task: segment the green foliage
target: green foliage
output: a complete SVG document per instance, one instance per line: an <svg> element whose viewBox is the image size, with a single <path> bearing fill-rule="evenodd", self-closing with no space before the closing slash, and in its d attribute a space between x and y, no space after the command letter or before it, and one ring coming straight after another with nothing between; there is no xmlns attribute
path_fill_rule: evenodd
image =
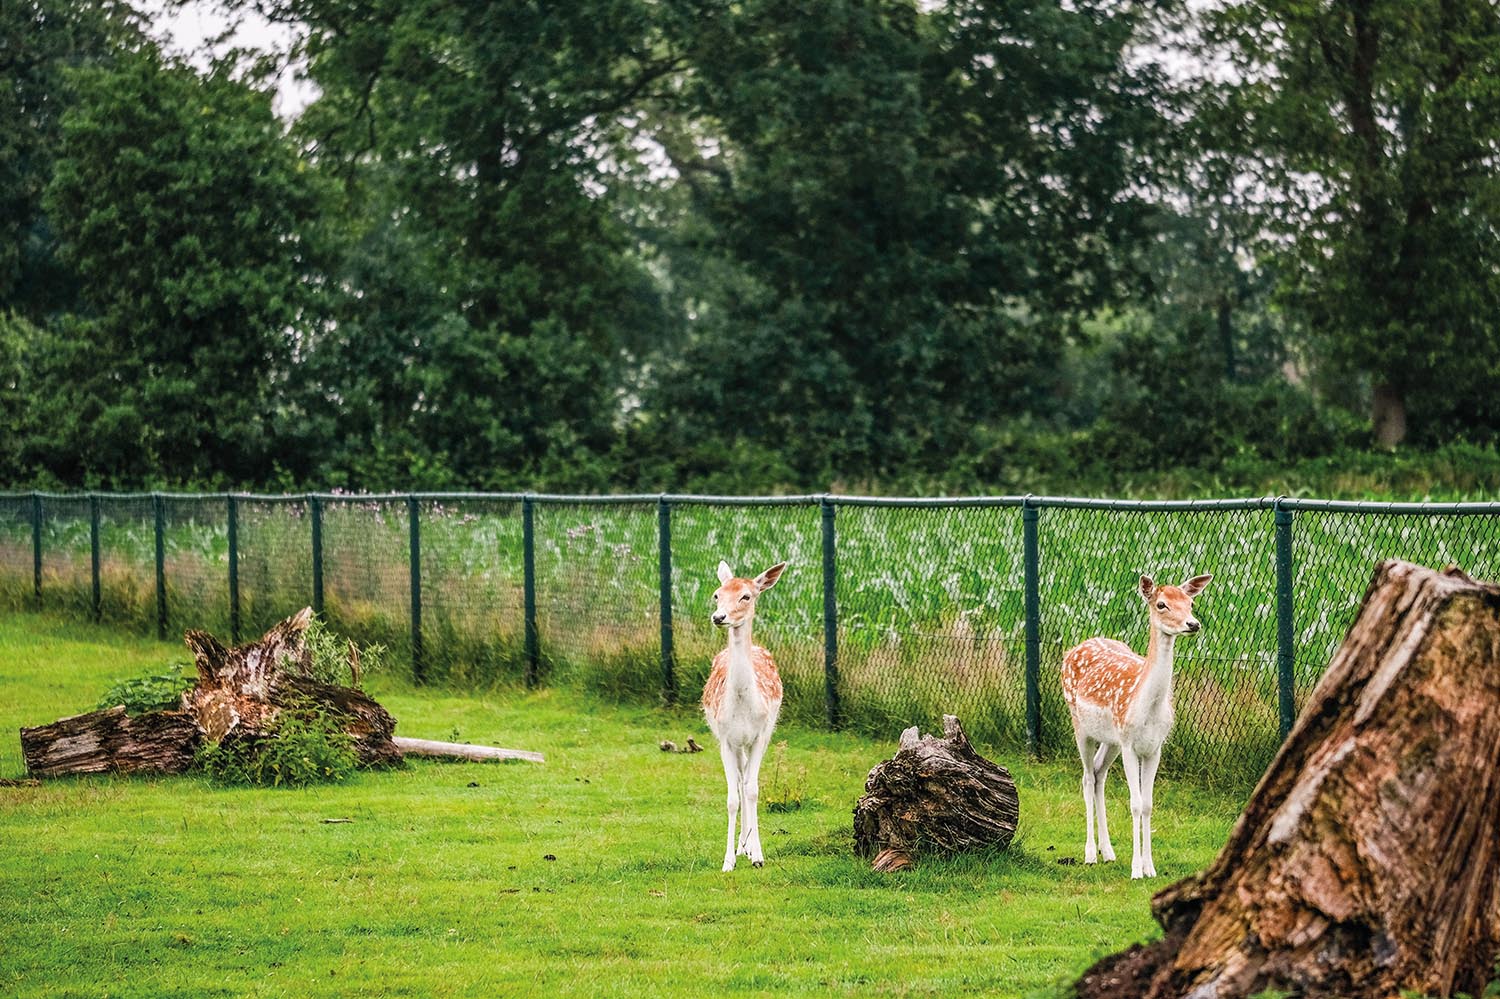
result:
<svg viewBox="0 0 1500 999"><path fill-rule="evenodd" d="M312 784L343 781L356 771L358 763L351 738L343 728L339 717L312 703L283 707L265 736L256 738L232 738L216 743L205 743L196 754L195 763L217 783L298 787Z"/></svg>
<svg viewBox="0 0 1500 999"><path fill-rule="evenodd" d="M163 54L124 4L23 0L0 9L0 120L18 123L0 141L0 483L49 486L711 491L1140 489L1242 480L1346 456L1363 468L1371 398L1408 417L1419 448L1499 441L1500 181L1490 162L1500 130L1500 14L1485 0L1383 5L1242 0L1217 5L876 0L590 0L569 4L456 5L433 0L227 0L299 29L292 53L320 93L294 124L277 122L262 84L279 67L268 53L237 53L200 72Z"/></svg>
<svg viewBox="0 0 1500 999"><path fill-rule="evenodd" d="M79 100L63 115L58 152L44 203L60 238L62 257L81 281L80 317L58 327L66 343L48 373L56 448L47 466L62 479L138 480L147 470L170 481L255 481L268 475L274 448L267 434L274 384L285 375L305 293L304 228L319 188L271 113L269 94L236 81L222 68L203 76L146 48L119 55L112 66L80 69L71 78Z"/></svg>
<svg viewBox="0 0 1500 999"><path fill-rule="evenodd" d="M102 709L123 705L129 715L134 716L150 712L180 709L182 694L193 685L195 679L189 664L178 663L164 669L156 669L143 675L116 681L100 698L94 708Z"/></svg>
<svg viewBox="0 0 1500 999"><path fill-rule="evenodd" d="M321 618L314 617L303 635L310 659L310 667L305 670L297 669L300 674L327 684L361 687L365 677L382 674L387 668L387 646L377 643L360 644L333 632ZM353 674L351 662L358 662L358 675ZM295 669L290 664L282 663L282 669Z"/></svg>
<svg viewBox="0 0 1500 999"><path fill-rule="evenodd" d="M1486 0L1376 4L1346 0L1326 4L1243 0L1204 10L1204 65L1233 64L1232 82L1205 84L1198 99L1198 117L1221 174L1249 178L1239 199L1263 225L1269 250L1288 262L1285 303L1306 315L1330 385L1358 374L1386 391L1397 409L1410 408L1414 437L1429 444L1479 430L1490 440L1500 426L1492 386L1500 360L1500 244L1494 224L1500 176L1485 167L1500 136L1500 12Z"/></svg>

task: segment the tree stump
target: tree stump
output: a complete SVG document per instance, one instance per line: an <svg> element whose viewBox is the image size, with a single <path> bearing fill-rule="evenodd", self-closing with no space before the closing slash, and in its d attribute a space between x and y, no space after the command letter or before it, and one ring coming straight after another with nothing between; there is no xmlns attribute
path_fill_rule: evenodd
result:
<svg viewBox="0 0 1500 999"><path fill-rule="evenodd" d="M199 742L266 738L280 710L311 704L328 711L350 735L359 761L368 766L397 764L403 757L392 738L396 722L381 705L357 689L322 683L305 676L310 659L303 636L313 613L306 609L274 626L258 641L229 650L203 631L189 631L184 638L194 655L198 680L183 696L181 711L151 712L131 719L120 706L60 720L50 725L21 729L22 748L28 771L36 777L107 771L181 773L191 766Z"/></svg>
<svg viewBox="0 0 1500 999"><path fill-rule="evenodd" d="M1271 989L1304 996L1393 997L1406 990L1425 995L1479 994L1491 978L1500 942L1500 587L1476 582L1454 569L1439 573L1395 560L1377 568L1357 619L1211 868L1165 889L1151 902L1165 939L1103 959L1078 981L1078 995L1233 999Z"/></svg>
<svg viewBox="0 0 1500 999"><path fill-rule="evenodd" d="M864 793L854 809L854 829L857 852L873 859L874 870L891 871L911 866L919 850L960 851L987 847L1006 848L1015 834L1019 812L1017 789L1007 769L976 754L955 716L944 715L944 737L928 736L919 738L917 726L902 732L898 754L870 770Z"/></svg>

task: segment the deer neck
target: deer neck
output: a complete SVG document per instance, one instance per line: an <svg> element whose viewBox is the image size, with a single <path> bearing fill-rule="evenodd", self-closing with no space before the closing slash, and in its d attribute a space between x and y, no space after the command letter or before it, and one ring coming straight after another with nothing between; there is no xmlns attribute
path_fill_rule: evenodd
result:
<svg viewBox="0 0 1500 999"><path fill-rule="evenodd" d="M1169 697L1172 680L1175 635L1165 633L1156 627L1152 627L1146 653L1146 678L1142 693L1148 703L1157 703Z"/></svg>
<svg viewBox="0 0 1500 999"><path fill-rule="evenodd" d="M728 678L730 685L737 688L755 687L755 678L752 654L753 647L751 625L754 618L747 618L743 623L728 627L728 649L729 653Z"/></svg>

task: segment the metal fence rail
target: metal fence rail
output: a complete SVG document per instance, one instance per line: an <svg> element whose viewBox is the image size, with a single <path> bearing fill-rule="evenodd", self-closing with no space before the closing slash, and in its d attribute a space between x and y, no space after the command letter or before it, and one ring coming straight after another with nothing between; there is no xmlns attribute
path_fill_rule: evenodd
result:
<svg viewBox="0 0 1500 999"><path fill-rule="evenodd" d="M1479 577L1500 576L1500 504L1358 503L1284 498L1177 501L1126 501L1061 497L880 498L819 495L776 497L434 493L404 494L33 494L0 494L0 604L59 610L160 635L200 626L238 640L309 603L339 632L389 645L417 681L477 687L503 683L579 682L615 696L671 701L694 699L722 639L707 621L719 558L750 574L785 558L792 567L762 607L755 636L776 654L787 690L786 715L810 724L853 727L889 736L908 724L935 726L939 712L958 713L975 738L1041 752L1072 750L1057 678L1062 653L1081 639L1103 633L1143 649L1147 619L1134 585L1141 572L1171 583L1204 571L1216 577L1197 607L1205 631L1178 646L1175 692L1179 722L1166 754L1168 766L1252 777L1269 760L1350 623L1375 563L1392 556L1435 565L1456 563Z"/></svg>

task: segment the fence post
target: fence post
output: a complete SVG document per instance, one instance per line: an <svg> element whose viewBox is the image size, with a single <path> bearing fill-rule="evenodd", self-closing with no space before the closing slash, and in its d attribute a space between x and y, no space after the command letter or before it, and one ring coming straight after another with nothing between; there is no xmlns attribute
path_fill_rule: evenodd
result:
<svg viewBox="0 0 1500 999"><path fill-rule="evenodd" d="M409 523L410 583L412 669L414 682L421 685L425 680L425 666L424 662L421 617L421 557L419 504L415 494L407 494L407 503Z"/></svg>
<svg viewBox="0 0 1500 999"><path fill-rule="evenodd" d="M91 586L93 616L96 623L102 621L101 555L100 532L100 497L92 491L89 495L90 519Z"/></svg>
<svg viewBox="0 0 1500 999"><path fill-rule="evenodd" d="M39 492L33 491L31 495L31 527L33 547L33 567L34 601L37 608L41 608L42 596L42 500Z"/></svg>
<svg viewBox="0 0 1500 999"><path fill-rule="evenodd" d="M677 694L673 645L672 596L671 527L671 507L664 495L658 500L659 562L659 590L661 647L662 689L664 702L669 705L676 703Z"/></svg>
<svg viewBox="0 0 1500 999"><path fill-rule="evenodd" d="M1274 510L1276 579L1278 688L1279 694L1280 736L1284 742L1295 720L1294 675L1295 650L1294 645L1292 530L1294 513L1284 508L1279 497Z"/></svg>
<svg viewBox="0 0 1500 999"><path fill-rule="evenodd" d="M235 494L229 493L226 500L228 556L228 576L231 644L235 645L239 643L241 624L241 614L238 563L238 501Z"/></svg>
<svg viewBox="0 0 1500 999"><path fill-rule="evenodd" d="M1023 504L1024 623L1025 635L1025 719L1028 751L1033 756L1039 755L1041 736L1040 662L1039 541L1039 510L1028 497Z"/></svg>
<svg viewBox="0 0 1500 999"><path fill-rule="evenodd" d="M832 729L839 729L842 720L839 696L837 662L837 628L838 622L836 592L836 550L835 505L826 494L820 500L822 520L823 590L825 654L825 695L828 726Z"/></svg>
<svg viewBox="0 0 1500 999"><path fill-rule="evenodd" d="M534 504L529 493L522 499L523 537L523 574L525 681L528 687L535 687L539 681L539 644L537 627L534 552Z"/></svg>
<svg viewBox="0 0 1500 999"><path fill-rule="evenodd" d="M165 549L164 540L165 520L164 497L158 492L152 492L154 520L156 588L157 608L157 624L158 638L165 641L167 630L167 599L165 569Z"/></svg>
<svg viewBox="0 0 1500 999"><path fill-rule="evenodd" d="M310 519L311 537L312 607L315 613L321 618L324 611L323 548L322 539L322 502L320 497L315 494L309 494L307 498Z"/></svg>

